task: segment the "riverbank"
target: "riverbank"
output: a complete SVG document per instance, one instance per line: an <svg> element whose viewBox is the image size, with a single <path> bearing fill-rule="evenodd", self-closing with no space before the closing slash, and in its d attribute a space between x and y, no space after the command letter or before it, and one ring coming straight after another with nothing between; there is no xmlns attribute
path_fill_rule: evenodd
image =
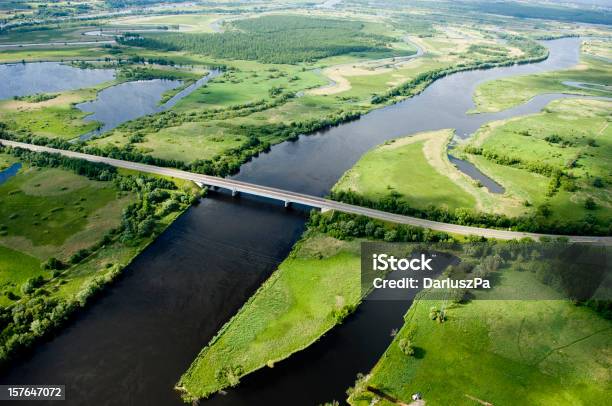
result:
<svg viewBox="0 0 612 406"><path fill-rule="evenodd" d="M451 238L439 233L429 233L421 229L377 221L362 217L343 215L322 215L312 212L309 228L288 257L230 321L225 324L196 358L176 386L186 400L194 401L200 398L205 398L225 388L237 385L244 376L264 367L273 368L275 364L310 346L335 326L339 324L356 309L362 299L360 264L360 242L368 240L385 240L434 241Z"/></svg>
<svg viewBox="0 0 612 406"><path fill-rule="evenodd" d="M509 78L484 82L477 87L474 93L475 108L470 112L475 113L496 112L511 108L524 103L528 101L537 95L547 93L557 93L611 97L612 91L594 87L590 88L571 84L576 83L592 83L604 86L612 86L612 64L608 61L601 60L589 55L583 50L579 64L571 69Z"/></svg>
<svg viewBox="0 0 612 406"><path fill-rule="evenodd" d="M231 320L225 325L196 358L188 370L181 378L176 388L183 393L186 399L193 400L206 397L225 388L237 385L242 377L264 367L274 368L274 364L309 346L337 324L357 306L361 299L359 272L359 240L345 242L323 234L310 231L298 242L289 256Z"/></svg>
<svg viewBox="0 0 612 406"><path fill-rule="evenodd" d="M540 113L489 123L477 131L474 137L457 147L457 152L474 164L481 171L491 177L505 188L509 197L521 202L525 211L539 216L552 223L565 224L561 227L572 227L572 223L581 223L594 228L599 227L605 233L609 233L608 227L612 210L609 186L612 182L608 169L608 158L612 152L612 132L607 119L607 114L612 106L612 101L579 99L554 100Z"/></svg>
<svg viewBox="0 0 612 406"><path fill-rule="evenodd" d="M0 213L0 249L2 256L0 263L0 275L3 295L0 301L0 314L4 323L0 354L0 366L4 369L12 361L28 352L33 344L48 338L57 331L94 297L121 274L122 270L181 214L190 206L198 192L196 187L182 182L175 183L165 179L146 178L134 173L119 173L110 167L64 158L51 158L47 155L2 148L0 159L21 162L23 166L19 172L0 186L3 191ZM158 190L153 194L145 192L152 186Z"/></svg>
<svg viewBox="0 0 612 406"><path fill-rule="evenodd" d="M491 292L483 292L470 300L457 302L429 292L423 292L406 313L404 324L389 347L371 371L360 378L350 392L348 402L355 406L365 406L374 403L387 406L395 404L381 397L380 392L408 404L413 394L419 392L427 405L472 405L476 402L491 404L513 404L520 398L524 403L536 405L563 404L605 404L610 377L609 362L605 354L612 336L612 323L588 308L579 306L562 297L533 272L526 270L529 265L527 261L516 269L504 264L498 281ZM508 292L523 292L521 297L548 295L559 300L508 300ZM432 310L444 313L444 321L432 320ZM411 345L412 353L406 353L405 347Z"/></svg>

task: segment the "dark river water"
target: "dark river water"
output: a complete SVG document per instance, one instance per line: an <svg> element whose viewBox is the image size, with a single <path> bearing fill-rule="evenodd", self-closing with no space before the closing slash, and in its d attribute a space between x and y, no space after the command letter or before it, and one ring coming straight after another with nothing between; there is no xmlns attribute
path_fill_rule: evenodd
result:
<svg viewBox="0 0 612 406"><path fill-rule="evenodd" d="M13 383L28 384L66 384L66 405L177 405L182 402L172 388L200 350L282 261L304 229L305 213L255 198L232 198L215 192L199 206L191 208L129 266L124 276L55 338L37 347L31 357L22 361L0 379L1 384ZM325 195L341 175L367 150L388 139L424 130L455 128L460 136L471 133L486 121L538 111L558 94L539 96L519 107L495 114L465 115L473 106L471 95L478 82L504 76L567 68L578 62L579 39L563 39L547 42L551 52L550 58L537 64L455 74L436 82L420 95L396 105L377 110L356 121L279 145L245 165L236 178L315 195ZM314 405L334 399L344 401L346 388L354 382L357 372L368 372L391 340L390 329L400 327L408 302L366 301L353 316L310 348L283 362L245 378L240 386L201 404L240 405L289 404L296 405Z"/></svg>

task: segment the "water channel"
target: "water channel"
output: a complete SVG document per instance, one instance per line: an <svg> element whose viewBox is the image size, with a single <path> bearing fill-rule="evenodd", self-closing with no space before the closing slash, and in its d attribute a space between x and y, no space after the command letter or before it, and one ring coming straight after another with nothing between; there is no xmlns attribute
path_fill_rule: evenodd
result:
<svg viewBox="0 0 612 406"><path fill-rule="evenodd" d="M36 348L31 356L17 364L0 379L0 383L65 384L67 388L66 404L127 405L178 405L182 402L172 388L199 351L282 261L304 229L305 213L257 198L233 198L216 192L181 217L125 270L125 275L56 337ZM321 196L325 195L345 170L351 167L365 151L386 140L420 131L455 127L459 136L470 134L487 121L536 112L550 101L563 95L541 95L518 107L499 113L471 115L465 113L473 107L471 95L479 82L500 77L568 68L578 63L579 39L570 38L547 42L551 56L542 63L455 74L437 81L417 97L374 111L355 121L278 145L245 165L236 178L243 180ZM353 383L358 372L367 372L391 341L390 329L399 327L410 302L366 301L353 316L310 348L285 361L245 378L239 386L202 404L236 405L275 404L314 405L335 399L343 402L346 388Z"/></svg>

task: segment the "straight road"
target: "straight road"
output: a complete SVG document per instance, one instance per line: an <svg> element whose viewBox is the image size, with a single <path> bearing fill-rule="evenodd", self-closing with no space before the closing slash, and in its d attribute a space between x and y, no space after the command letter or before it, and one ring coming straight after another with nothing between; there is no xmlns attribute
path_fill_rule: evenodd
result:
<svg viewBox="0 0 612 406"><path fill-rule="evenodd" d="M162 175L192 181L200 185L213 186L228 189L235 193L245 193L283 201L288 205L292 203L300 204L324 210L335 210L346 213L361 215L385 221L421 227L443 232L462 235L472 235L504 240L517 239L528 237L536 240L542 237L560 237L555 235L530 233L472 227L432 221L348 204L314 196L249 183L236 180L198 174L180 170L138 163L64 150L0 139L0 145L25 149L37 152L44 152L60 154L69 157L107 164L119 168L129 169L151 174ZM563 236L574 242L612 245L612 237L588 236Z"/></svg>

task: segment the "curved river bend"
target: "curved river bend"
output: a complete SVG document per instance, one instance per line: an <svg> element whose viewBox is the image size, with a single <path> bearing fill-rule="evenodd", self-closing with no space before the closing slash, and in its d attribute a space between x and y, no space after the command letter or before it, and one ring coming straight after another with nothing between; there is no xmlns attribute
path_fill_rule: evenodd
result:
<svg viewBox="0 0 612 406"><path fill-rule="evenodd" d="M222 194L214 194L180 218L127 268L124 276L55 338L37 348L31 356L16 366L0 379L1 383L66 384L66 404L125 405L178 405L182 402L172 388L200 350L226 321L230 318L285 257L304 229L305 214L296 210L284 210L281 206L255 198L234 199ZM579 39L573 38L549 41L550 57L541 63L454 74L435 82L420 95L395 105L371 112L359 120L273 147L270 153L262 155L245 165L235 178L320 196L325 195L345 170L351 167L365 151L388 139L420 131L455 127L459 135L470 134L486 121L536 112L558 95L539 96L519 107L495 114L465 115L473 106L471 95L479 82L500 77L568 68L578 63ZM402 316L410 303L366 301L352 317L313 346L286 361L248 377L237 387L202 404L242 405L277 404L315 405L334 399L342 401L357 372L367 372L391 341L390 330L401 326Z"/></svg>

